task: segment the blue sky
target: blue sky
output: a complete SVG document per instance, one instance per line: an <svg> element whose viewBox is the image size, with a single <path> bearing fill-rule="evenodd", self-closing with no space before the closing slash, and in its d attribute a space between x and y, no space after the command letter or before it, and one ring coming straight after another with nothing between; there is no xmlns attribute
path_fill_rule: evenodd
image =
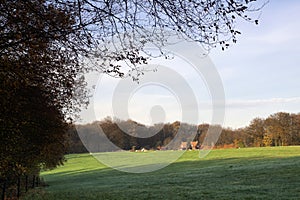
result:
<svg viewBox="0 0 300 200"><path fill-rule="evenodd" d="M296 113L300 112L300 81L299 77L300 73L300 21L300 1L292 0L287 1L271 0L262 11L260 18L260 22L258 26L253 26L252 24L242 23L238 25L242 32L237 44L233 46L228 50L221 52L217 49L213 50L210 55L222 78L225 91L227 104L225 125L236 127L240 127L248 124L251 119L255 117L266 117L270 114L279 111L292 112Z"/></svg>
<svg viewBox="0 0 300 200"><path fill-rule="evenodd" d="M248 125L251 120L256 117L266 117L273 113L281 111L297 113L300 112L300 81L299 77L300 73L300 21L300 1L293 0L283 1L271 0L265 7L261 13L258 26L245 22L240 22L236 25L242 33L238 38L238 43L233 45L227 50L223 51L219 48L214 49L210 52L209 56L215 67L218 71L223 83L226 104L225 109L225 120L223 126L236 128ZM185 106L180 105L180 100L173 94L171 90L158 84L141 85L131 94L129 99L122 99L115 94L116 88L120 81L102 75L101 79L98 77L90 78L97 85L93 99L94 104L91 109L95 113L92 117L90 111L86 111L82 113L83 122L91 121L109 116L123 118L127 117L117 114L113 109L112 102L122 102L127 101L127 107L129 118L147 124L151 124L159 121L168 122L172 122L176 120L182 120L182 113L187 112ZM212 107L210 93L204 80L199 80L199 77L194 77L192 71L187 71L182 69L183 61L176 60L171 63L174 70L188 80L199 104L197 108L199 111L199 118L195 120L191 119L190 123L210 123L212 115ZM149 76L158 76L160 75L149 71ZM173 79L169 75L168 79L178 87ZM153 61L159 64L164 61ZM196 109L196 107L192 107L191 110Z"/></svg>

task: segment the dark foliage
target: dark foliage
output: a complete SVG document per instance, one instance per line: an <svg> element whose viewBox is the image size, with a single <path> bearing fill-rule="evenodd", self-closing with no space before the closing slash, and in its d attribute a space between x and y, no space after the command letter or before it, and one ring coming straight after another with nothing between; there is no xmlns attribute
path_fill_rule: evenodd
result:
<svg viewBox="0 0 300 200"><path fill-rule="evenodd" d="M84 141L96 141L91 138L98 138L99 143L96 142L89 146L89 150L97 152L99 149L107 151L113 151L118 149L106 147L107 149L97 147L102 144L101 142L101 138L106 137L113 143L120 148L124 150L139 149L145 148L148 149L160 149L165 147L174 139L178 133L178 127L180 127L185 134L180 134L180 138L175 139L180 141L169 147L169 149L180 149L180 142L184 142L198 141L200 146L202 145L208 131L212 126L208 124L199 124L195 130L195 126L183 123L175 122L171 124L159 124L148 127L130 120L125 121L117 120L117 122L113 122L110 118L107 118L99 122L95 122L91 124L81 125L76 126L81 136ZM270 116L266 119L254 119L248 127L237 129L223 128L221 134L215 147L218 148L256 147L269 146L277 146L300 145L300 114L277 113ZM87 151L83 146L79 145L77 132L73 130L70 136L70 149L67 153L82 153ZM106 136L99 136L99 126L104 131ZM142 138L137 135L147 135L148 133L149 137ZM266 137L270 138L271 143L267 143ZM128 129L124 129L124 125L125 123ZM289 123L284 123L286 119ZM272 124L268 122L272 120Z"/></svg>

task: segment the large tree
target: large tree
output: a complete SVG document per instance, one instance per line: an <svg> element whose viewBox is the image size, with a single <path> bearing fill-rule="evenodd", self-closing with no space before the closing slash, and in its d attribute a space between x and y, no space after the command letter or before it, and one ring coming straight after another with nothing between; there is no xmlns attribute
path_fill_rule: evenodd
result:
<svg viewBox="0 0 300 200"><path fill-rule="evenodd" d="M253 0L205 0L200 1L192 0L159 1L153 0L138 1L78 0L13 0L9 1L3 0L0 5L0 95L1 108L0 127L1 141L0 150L1 162L0 171L1 175L9 172L5 170L16 168L24 170L31 168L35 168L41 164L51 167L61 163L64 144L65 124L68 118L72 118L82 105L88 102L87 93L84 80L81 75L92 68L104 73L114 76L122 77L128 72L133 73L132 78L137 79L141 71L137 65L147 61L147 56L141 56L146 43L151 43L160 48L167 43L168 36L175 34L202 44L208 49L220 45L222 49L228 47L230 41L236 42L236 35L240 33L235 27L236 18L241 18L257 23L248 17L246 13L257 10L253 7ZM87 58L91 58L93 66L82 65ZM127 62L129 67L123 68L117 63L121 60ZM21 153L28 150L28 154Z"/></svg>
<svg viewBox="0 0 300 200"><path fill-rule="evenodd" d="M69 43L71 37L76 43L76 31L72 29L75 21L71 13L65 10L42 1L3 1L0 5L0 95L1 108L0 127L1 144L0 149L0 177L9 178L26 173L38 173L40 166L54 167L62 162L65 149L64 141L66 129L66 122L68 117L72 117L74 112L87 101L83 81L81 77L83 70L79 64L77 50Z"/></svg>
<svg viewBox="0 0 300 200"><path fill-rule="evenodd" d="M246 127L244 133L251 137L251 146L263 146L263 140L265 133L265 120L260 118L257 118L253 119L248 127Z"/></svg>

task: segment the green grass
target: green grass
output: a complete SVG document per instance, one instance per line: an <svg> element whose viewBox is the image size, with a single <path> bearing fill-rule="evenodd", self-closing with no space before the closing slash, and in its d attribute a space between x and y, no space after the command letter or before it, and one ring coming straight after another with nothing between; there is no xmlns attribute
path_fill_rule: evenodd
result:
<svg viewBox="0 0 300 200"><path fill-rule="evenodd" d="M198 151L188 151L177 161L167 167L157 171L146 173L136 174L121 172L107 167L101 164L89 154L85 154L67 155L68 160L65 165L54 170L42 172L42 176L49 186L45 188L35 190L28 193L23 199L100 199L202 199L300 199L300 146L292 147L255 148L235 149L213 150L207 157L200 159ZM113 154L122 156L122 152Z"/></svg>

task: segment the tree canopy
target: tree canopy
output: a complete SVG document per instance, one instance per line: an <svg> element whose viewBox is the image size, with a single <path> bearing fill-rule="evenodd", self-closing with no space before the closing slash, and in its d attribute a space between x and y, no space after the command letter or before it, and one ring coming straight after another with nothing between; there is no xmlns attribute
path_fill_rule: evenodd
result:
<svg viewBox="0 0 300 200"><path fill-rule="evenodd" d="M224 50L232 43L236 43L237 39L237 35L242 33L235 26L237 21L241 19L257 24L259 20L249 17L258 11L264 6L265 2L259 4L254 0L172 0L162 1L154 0L134 1L128 0L124 1L90 0L68 1L60 1L56 0L51 2L57 6L71 11L76 22L72 28L82 31L79 37L82 39L81 47L84 47L87 56L92 58L95 69L116 77L122 77L129 72L135 81L143 70L139 68L139 64L145 62L151 54L144 49L145 45L150 43L160 48L167 44L170 35L178 35L184 39L197 42L207 50L219 46ZM121 60L125 61L127 68L121 67L117 62ZM148 56L142 56L142 52Z"/></svg>
<svg viewBox="0 0 300 200"><path fill-rule="evenodd" d="M33 1L6 1L2 4L1 11L3 32L1 36L1 48L14 47L23 42L34 44L43 43L55 39L56 45L60 47L60 54L67 54L75 61L85 58L92 58L93 67L99 71L113 76L122 77L129 72L136 78L141 74L141 70L137 65L146 61L148 56L142 56L140 52L149 53L143 49L147 43L151 43L160 48L168 43L168 35L179 35L185 39L196 41L208 50L219 45L223 49L228 47L232 41L234 44L237 40L237 35L241 33L235 26L237 21L241 19L258 24L257 18L251 20L250 16L264 6L264 2L259 4L254 0L199 0L151 1L147 0L143 1L113 1L99 0L95 1L87 0L35 0ZM126 61L128 67L124 68L117 63L121 60Z"/></svg>
<svg viewBox="0 0 300 200"><path fill-rule="evenodd" d="M82 74L83 70L79 65L77 52L72 50L71 46L67 45L70 37L75 34L72 28L74 20L69 12L52 6L43 1L6 1L0 4L0 80L1 104L0 133L1 137L0 154L0 176L5 178L33 172L37 173L41 166L52 167L62 163L65 150L65 143L66 121L87 101Z"/></svg>
<svg viewBox="0 0 300 200"><path fill-rule="evenodd" d="M205 146L204 140L207 135L209 127L218 126L218 125L201 124L196 127L190 124L177 122L161 124L156 124L149 127L131 120L125 120L107 118L89 124L81 125L76 125L76 131L77 129L84 144L80 143L74 127L68 138L69 144L69 148L68 152L78 153L87 152L87 148L91 152L126 150L139 150L143 148L150 149L171 149L176 150L181 148L181 142L186 142L189 144L193 141L197 141L200 148ZM219 138L214 147L219 148L259 147L270 146L279 146L300 145L300 114L295 114L280 112L268 116L266 119L258 118L253 119L249 125L243 128L236 129L226 128L223 127ZM116 146L111 146L104 142L100 143L103 137L107 137ZM150 136L146 138L133 137L130 135L142 135ZM182 132L178 138L178 127L182 128ZM105 134L105 136L99 132L99 125ZM171 140L178 140L171 145L170 144Z"/></svg>

